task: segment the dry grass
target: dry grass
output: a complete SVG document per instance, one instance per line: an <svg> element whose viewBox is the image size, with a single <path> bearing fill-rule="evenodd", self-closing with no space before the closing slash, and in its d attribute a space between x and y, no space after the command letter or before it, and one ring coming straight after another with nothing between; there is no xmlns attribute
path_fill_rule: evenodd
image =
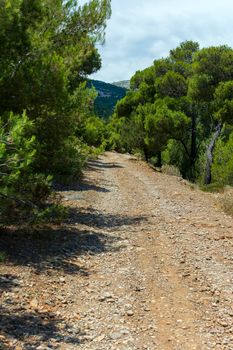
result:
<svg viewBox="0 0 233 350"><path fill-rule="evenodd" d="M164 174L173 176L182 177L182 176L179 169L176 167L175 166L166 164L167 165L163 165L161 171L162 169L162 173L164 173Z"/></svg>
<svg viewBox="0 0 233 350"><path fill-rule="evenodd" d="M205 192L214 193L224 193L225 188L224 187L222 184L212 183L213 184L205 185L200 186L200 189Z"/></svg>
<svg viewBox="0 0 233 350"><path fill-rule="evenodd" d="M219 202L221 206L221 207L224 211L226 213L233 216L233 193L229 193L231 192L224 194L224 196L220 198L219 197Z"/></svg>

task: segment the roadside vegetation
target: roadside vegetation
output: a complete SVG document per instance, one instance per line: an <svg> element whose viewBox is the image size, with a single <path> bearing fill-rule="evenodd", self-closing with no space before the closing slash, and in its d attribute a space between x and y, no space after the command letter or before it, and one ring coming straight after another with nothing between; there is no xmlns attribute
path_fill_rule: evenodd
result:
<svg viewBox="0 0 233 350"><path fill-rule="evenodd" d="M170 51L170 56L154 61L153 65L141 71L137 71L130 81L130 89L125 98L118 102L113 116L109 124L109 135L108 147L117 151L137 154L155 166L165 169L173 169L173 173L181 173L183 177L208 189L219 188L233 184L233 49L227 46L212 47L200 49L198 43L190 41L185 41L176 48Z"/></svg>
<svg viewBox="0 0 233 350"><path fill-rule="evenodd" d="M223 197L221 197L219 201L221 208L222 210L223 208L224 212L228 214L233 216L233 195L229 193L225 193Z"/></svg>
<svg viewBox="0 0 233 350"><path fill-rule="evenodd" d="M0 40L1 44L0 59L0 217L0 224L9 224L51 220L64 215L64 209L51 197L53 185L57 182L64 183L80 178L82 170L88 156L99 152L98 148L102 143L102 133L105 124L94 115L94 101L97 95L95 89L87 87L86 77L101 68L101 59L95 44L104 42L104 30L111 11L109 0L93 0L82 6L75 0L66 1L56 0L1 0L0 5Z"/></svg>

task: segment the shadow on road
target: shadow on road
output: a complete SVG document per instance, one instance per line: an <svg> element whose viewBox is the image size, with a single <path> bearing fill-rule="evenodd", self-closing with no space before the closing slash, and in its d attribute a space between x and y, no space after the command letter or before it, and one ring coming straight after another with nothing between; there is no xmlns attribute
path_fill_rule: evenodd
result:
<svg viewBox="0 0 233 350"><path fill-rule="evenodd" d="M59 183L54 184L54 189L61 192L74 191L78 191L82 192L87 191L93 191L102 193L106 193L110 192L110 190L102 186L100 186L91 182L87 180L83 179L83 181L79 183L75 182L68 185L61 184L57 184ZM86 170L87 171L92 171L96 172L104 170L110 168L114 169L120 168L124 168L123 166L115 163L106 163L100 160L90 160L87 165Z"/></svg>
<svg viewBox="0 0 233 350"><path fill-rule="evenodd" d="M7 256L7 263L15 265L29 266L35 269L37 273L48 273L57 270L63 271L66 274L78 274L86 276L91 272L71 261L76 257L86 254L99 254L104 252L107 250L106 245L107 239L104 234L99 233L97 234L89 230L79 230L73 227L45 227L32 230L34 231L23 230L9 231L4 234L0 234L0 246ZM111 249L109 241L108 243L108 249Z"/></svg>
<svg viewBox="0 0 233 350"><path fill-rule="evenodd" d="M51 225L39 227L20 227L0 228L0 250L6 254L6 265L11 267L11 272L16 266L25 267L39 275L52 276L58 272L69 275L89 276L93 271L82 265L79 266L77 258L87 255L98 255L121 250L124 244L118 236L113 233L123 226L132 226L139 225L148 219L144 217L123 215L116 215L98 211L92 208L79 208L70 208L69 220L61 226ZM3 337L0 341L0 349L15 349L15 346L5 345L4 336L21 342L25 350L37 349L43 343L54 339L62 343L78 345L83 341L82 333L79 329L73 330L67 322L48 308L41 311L29 309L28 302L19 304L11 296L21 289L20 276L5 273L0 275L0 293L4 293L4 301L0 307L0 333ZM102 193L110 192L106 187L84 180L83 183L57 187L62 192L67 191L66 195L68 199L75 200L82 196L81 191L94 191ZM110 163L105 163L99 160L91 160L88 165L88 170L99 171L110 168L122 168L120 164ZM107 229L115 229L111 234L106 234Z"/></svg>
<svg viewBox="0 0 233 350"><path fill-rule="evenodd" d="M140 224L142 222L147 221L147 217L143 216L136 216L120 215L116 215L107 213L103 213L94 209L90 207L84 210L80 210L78 213L74 210L73 214L72 214L70 219L72 223L80 223L85 225L89 227L92 227L100 229L113 228L119 228L123 226L127 226L136 225ZM71 213L73 210L71 208Z"/></svg>
<svg viewBox="0 0 233 350"><path fill-rule="evenodd" d="M20 229L22 230L10 229L0 231L0 249L6 253L7 259L6 264L12 266L26 266L33 269L36 274L53 275L56 271L60 271L65 274L87 276L92 272L87 269L77 265L76 256L103 254L107 252L118 251L122 249L124 243L115 235L107 235L102 231L107 228L119 228L124 225L136 225L147 219L140 217L133 217L112 215L98 212L90 208L78 210L71 209L70 223L63 227L43 227L30 230ZM10 292L16 293L21 287L20 280L20 276L5 274L0 276L0 292L9 292L9 297L4 297L4 301L0 308L0 333L7 338L15 339L23 345L23 349L28 350L35 349L41 345L48 342L52 339L57 339L62 343L78 345L84 341L82 335L81 330L72 330L70 325L51 311L39 311L28 309L28 303L18 304L11 300ZM0 338L0 349L12 350L16 347L5 346L4 341ZM84 228L77 229L76 222L79 222Z"/></svg>
<svg viewBox="0 0 233 350"><path fill-rule="evenodd" d="M16 275L8 274L0 274L0 293L4 291L8 291L8 292L12 290L13 288L18 286L18 280Z"/></svg>
<svg viewBox="0 0 233 350"><path fill-rule="evenodd" d="M105 193L109 193L111 191L107 189L106 188L95 185L92 184L87 182L84 182L79 186L78 191L93 191Z"/></svg>
<svg viewBox="0 0 233 350"><path fill-rule="evenodd" d="M61 185L57 184L54 186L56 190L61 192L74 191L80 192L89 191L93 191L103 193L107 193L111 191L105 188L106 187L99 186L97 185L84 180L83 179L82 183L77 183L66 185Z"/></svg>
<svg viewBox="0 0 233 350"><path fill-rule="evenodd" d="M125 168L121 165L116 163L107 163L102 161L98 159L99 160L90 160L88 163L87 169L91 169L95 170L102 169L107 169L112 168L110 169L119 168Z"/></svg>
<svg viewBox="0 0 233 350"><path fill-rule="evenodd" d="M81 344L80 336L83 335L80 331L75 330L72 332L71 326L61 318L57 317L53 312L43 312L31 311L15 303L9 307L5 304L0 307L1 318L0 319L0 331L1 335L5 335L23 343L23 350L29 350L36 349L42 344L53 339L58 339L64 343L69 344ZM2 338L0 341L0 348L5 350L16 349L15 347L5 343Z"/></svg>
<svg viewBox="0 0 233 350"><path fill-rule="evenodd" d="M66 225L62 226L46 226L33 228L7 229L0 231L0 251L4 251L7 257L7 262L14 265L30 266L34 268L38 273L42 273L55 270L60 270L67 274L78 274L86 276L91 272L71 261L76 257L89 254L93 255L105 253L115 249L116 243L120 241L119 237L107 234L101 231L111 228L118 228L125 226L137 225L146 220L146 217L130 217L126 215L114 215L100 212L90 208L71 208L69 219ZM77 222L85 227L77 228Z"/></svg>

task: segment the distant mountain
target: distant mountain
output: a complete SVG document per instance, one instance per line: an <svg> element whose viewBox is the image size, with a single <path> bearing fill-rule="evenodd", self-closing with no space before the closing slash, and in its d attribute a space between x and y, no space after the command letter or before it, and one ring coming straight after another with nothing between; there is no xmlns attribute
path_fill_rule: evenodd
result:
<svg viewBox="0 0 233 350"><path fill-rule="evenodd" d="M90 86L92 86L97 90L98 94L98 96L95 101L95 110L98 115L106 119L113 113L116 103L126 95L127 89L123 87L122 87L96 80L90 80L89 82Z"/></svg>
<svg viewBox="0 0 233 350"><path fill-rule="evenodd" d="M131 88L130 87L130 81L128 80L122 80L124 81L113 82L112 85L113 85L127 89Z"/></svg>

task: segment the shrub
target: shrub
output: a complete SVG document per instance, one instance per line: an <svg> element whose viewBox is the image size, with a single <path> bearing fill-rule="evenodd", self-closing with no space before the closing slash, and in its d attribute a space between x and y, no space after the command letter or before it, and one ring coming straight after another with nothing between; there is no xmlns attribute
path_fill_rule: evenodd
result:
<svg viewBox="0 0 233 350"><path fill-rule="evenodd" d="M174 140L169 140L169 141L165 149L163 150L162 155L162 163L165 164L173 165L175 167L180 170L180 172L185 178L189 178L190 174L189 169L190 171L187 157L183 149L183 147L178 141Z"/></svg>
<svg viewBox="0 0 233 350"><path fill-rule="evenodd" d="M36 138L32 135L33 129L33 124L24 112L22 116L15 115L11 113L7 124L3 125L0 119L0 170L1 174L0 181L0 223L13 223L18 220L27 218L29 212L33 211L39 203L44 202L51 192L51 177L35 173L32 166L36 154L37 148Z"/></svg>
<svg viewBox="0 0 233 350"><path fill-rule="evenodd" d="M139 160L145 160L145 156L143 150L138 149L134 149L133 152L132 152L135 157Z"/></svg>
<svg viewBox="0 0 233 350"><path fill-rule="evenodd" d="M101 146L102 142L104 141L104 137L106 126L103 120L95 116L92 116L86 120L82 136L83 139L88 145L97 147Z"/></svg>
<svg viewBox="0 0 233 350"><path fill-rule="evenodd" d="M68 183L74 180L80 179L82 175L82 169L86 162L89 154L89 147L84 144L79 140L75 137L70 137L64 144L63 148L57 151L56 158L54 162L53 169L55 179L59 182Z"/></svg>
<svg viewBox="0 0 233 350"><path fill-rule="evenodd" d="M212 167L212 171L213 181L220 184L225 185L233 185L233 133L231 133L231 134L228 141L224 143L222 140L218 141L215 149L214 158L214 162Z"/></svg>
<svg viewBox="0 0 233 350"><path fill-rule="evenodd" d="M34 215L32 219L32 223L34 224L53 223L59 224L61 223L67 218L68 214L68 209L62 205L60 204L53 204L49 205L43 209L34 211Z"/></svg>
<svg viewBox="0 0 233 350"><path fill-rule="evenodd" d="M219 193L224 192L224 186L221 184L216 183L212 183L212 184L200 186L200 189L205 192L215 193Z"/></svg>

